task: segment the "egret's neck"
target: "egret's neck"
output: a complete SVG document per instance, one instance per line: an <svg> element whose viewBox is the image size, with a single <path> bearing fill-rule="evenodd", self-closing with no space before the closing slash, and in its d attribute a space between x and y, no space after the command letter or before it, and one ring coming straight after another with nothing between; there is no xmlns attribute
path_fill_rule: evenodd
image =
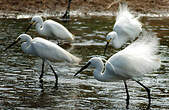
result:
<svg viewBox="0 0 169 110"><path fill-rule="evenodd" d="M21 48L23 52L29 54L29 50L28 52L30 44L29 42L24 42L21 44Z"/></svg>
<svg viewBox="0 0 169 110"><path fill-rule="evenodd" d="M104 64L101 60L99 63L95 64L95 69L93 73L95 78L96 79L100 81L104 81L102 82L106 81L106 80L103 73Z"/></svg>
<svg viewBox="0 0 169 110"><path fill-rule="evenodd" d="M35 27L38 33L41 34L43 31L42 32L43 28L43 21L41 19L36 25Z"/></svg>
<svg viewBox="0 0 169 110"><path fill-rule="evenodd" d="M128 37L120 35L119 35L115 32L117 34L114 34L115 36L113 40L112 39L112 44L114 48L121 48L124 43L124 41L125 43L127 39L126 38Z"/></svg>
<svg viewBox="0 0 169 110"><path fill-rule="evenodd" d="M26 51L30 50L29 49L31 44L32 38L30 36L26 36L25 38L24 36L24 41L25 41L27 42L23 42L21 45L22 50L26 53L30 53Z"/></svg>

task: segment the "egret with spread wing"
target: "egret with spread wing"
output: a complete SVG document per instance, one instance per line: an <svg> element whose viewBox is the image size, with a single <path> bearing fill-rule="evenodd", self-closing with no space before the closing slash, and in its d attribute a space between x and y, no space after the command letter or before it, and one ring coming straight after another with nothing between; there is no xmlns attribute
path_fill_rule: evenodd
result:
<svg viewBox="0 0 169 110"><path fill-rule="evenodd" d="M154 70L158 69L160 66L160 62L159 55L157 55L158 49L158 40L154 35L145 32L142 37L141 37L124 49L115 54L109 58L106 62L105 67L101 58L97 57L91 58L86 65L81 68L75 75L75 76L79 73L83 71L85 69L90 66L93 67L95 67L93 74L95 78L96 79L103 82L111 82L119 80L121 80L124 82L127 95L126 104L127 105L126 108L128 108L129 102L129 96L126 80L131 79L135 81L144 88L147 92L149 101L148 108L150 107L151 99L150 94L150 90L140 82L138 80L139 77L146 73L152 72ZM105 71L102 70L105 68Z"/></svg>
<svg viewBox="0 0 169 110"><path fill-rule="evenodd" d="M43 61L42 66L42 71L40 76L39 78L41 83L44 71L44 64L46 61L48 65L49 65L53 72L55 76L56 80L55 87L57 87L58 81L58 77L52 66L49 62L48 60L53 61L65 61L69 63L78 63L82 60L81 59L73 55L62 48L54 43L39 37L33 39L27 34L21 34L14 42L5 49L5 51L21 40L22 41L26 41L21 44L21 47L24 53L29 54L40 57L42 60Z"/></svg>
<svg viewBox="0 0 169 110"><path fill-rule="evenodd" d="M112 46L115 48L121 48L126 42L130 40L131 41L135 40L135 39L139 34L142 30L142 25L139 21L138 18L134 17L134 14L133 16L128 8L127 4L124 3L119 5L119 11L117 12L116 21L113 28L113 31L107 34L106 39L107 43L105 48L104 53L105 54L107 48L110 42L111 42Z"/></svg>

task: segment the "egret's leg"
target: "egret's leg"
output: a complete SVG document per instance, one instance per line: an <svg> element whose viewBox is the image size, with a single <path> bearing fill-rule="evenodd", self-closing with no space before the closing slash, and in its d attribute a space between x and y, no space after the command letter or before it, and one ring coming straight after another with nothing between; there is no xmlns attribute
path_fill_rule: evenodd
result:
<svg viewBox="0 0 169 110"><path fill-rule="evenodd" d="M123 80L125 87L127 95L126 102L126 109L128 109L130 96L129 95L128 88L125 80Z"/></svg>
<svg viewBox="0 0 169 110"><path fill-rule="evenodd" d="M70 15L69 13L70 11L70 5L72 0L68 0L68 5L65 13L62 17L62 18L67 19L69 19Z"/></svg>
<svg viewBox="0 0 169 110"><path fill-rule="evenodd" d="M49 65L53 72L55 76L56 82L55 83L55 87L58 88L57 84L58 86L58 77L52 66L49 64Z"/></svg>
<svg viewBox="0 0 169 110"><path fill-rule="evenodd" d="M42 60L42 70L39 78L40 80L41 83L42 81L42 79L44 71L44 66L45 60Z"/></svg>
<svg viewBox="0 0 169 110"><path fill-rule="evenodd" d="M146 90L148 95L149 103L147 107L148 110L150 107L151 102L150 89L148 88L138 81L134 80L144 88L146 89L144 90Z"/></svg>
<svg viewBox="0 0 169 110"><path fill-rule="evenodd" d="M38 81L42 84L40 86L42 90L43 88L43 80L42 79L44 71L44 66L45 60L42 60L42 69L39 79L41 81Z"/></svg>

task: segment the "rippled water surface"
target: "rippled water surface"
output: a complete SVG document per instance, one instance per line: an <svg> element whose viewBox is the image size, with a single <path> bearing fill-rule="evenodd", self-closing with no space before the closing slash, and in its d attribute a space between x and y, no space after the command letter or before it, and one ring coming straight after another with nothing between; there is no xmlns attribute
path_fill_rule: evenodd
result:
<svg viewBox="0 0 169 110"><path fill-rule="evenodd" d="M114 17L86 17L84 18L72 18L72 20L69 24L61 22L55 18L51 18L61 23L67 27L76 37L75 41L72 43L72 47L63 45L65 46L62 47L69 51L73 54L83 59L80 65L72 65L61 62L53 62L54 69L58 69L62 72L57 74L59 74L59 89L55 90L53 87L55 82L55 78L51 70L47 66L44 76L44 92L40 87L39 80L39 76L41 72L41 64L42 62L40 58L32 56L25 54L21 51L20 44L18 44L7 51L3 52L2 50L10 44L17 36L25 31L27 26L30 19L0 19L0 49L1 53L0 64L0 108L3 109L125 109L126 105L126 95L124 85L122 81L114 82L100 82L94 79L91 69L88 69L81 74L76 77L73 76L91 57L99 55L103 55L103 52L105 44L104 38L107 33L112 30L112 27L114 23ZM169 39L169 18L153 17L142 17L140 22L143 22L143 27L147 30L151 30L156 33L160 40L160 49L162 64L160 69L152 73L145 74L145 76L140 81L145 85L151 89L152 102L151 107L153 109L169 109ZM130 102L129 109L143 109L147 107L148 100L146 91L133 81L129 80L127 83L129 88L130 98ZM106 55L107 59L108 58L119 50L115 50L110 46ZM38 35L33 27L29 33L33 37L37 37ZM56 42L54 39L50 41Z"/></svg>

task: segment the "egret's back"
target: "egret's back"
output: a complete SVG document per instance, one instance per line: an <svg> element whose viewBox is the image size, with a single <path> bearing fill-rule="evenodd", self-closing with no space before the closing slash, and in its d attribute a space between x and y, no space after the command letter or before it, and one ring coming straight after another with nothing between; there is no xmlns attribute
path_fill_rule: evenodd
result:
<svg viewBox="0 0 169 110"><path fill-rule="evenodd" d="M109 62L113 65L115 73L127 78L127 77L130 78L142 75L145 73L151 72L154 70L158 69L160 66L160 59L158 55L157 56L158 48L158 40L155 35L154 35L151 33L143 32L143 35L136 41L131 44L127 47L121 51L120 51L112 56L108 61Z"/></svg>
<svg viewBox="0 0 169 110"><path fill-rule="evenodd" d="M53 61L65 61L71 63L78 63L82 60L81 59L73 55L62 48L54 43L49 41L42 38L36 38L32 40L32 47L36 53L36 54L42 58L47 59Z"/></svg>
<svg viewBox="0 0 169 110"><path fill-rule="evenodd" d="M56 37L58 39L66 40L70 41L74 40L74 37L71 32L67 31L69 30L67 29L62 25L57 22L56 22L52 20L46 20L44 23L44 30L48 31L46 32L51 34L50 35L49 37Z"/></svg>

